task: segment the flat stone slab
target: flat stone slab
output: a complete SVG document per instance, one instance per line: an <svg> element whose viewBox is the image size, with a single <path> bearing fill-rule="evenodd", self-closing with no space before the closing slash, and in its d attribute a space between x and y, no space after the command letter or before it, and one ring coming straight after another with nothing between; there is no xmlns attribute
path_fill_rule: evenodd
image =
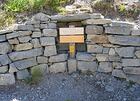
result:
<svg viewBox="0 0 140 101"><path fill-rule="evenodd" d="M0 64L2 65L6 65L10 63L11 63L11 61L8 56L7 54L3 55L0 55Z"/></svg>
<svg viewBox="0 0 140 101"><path fill-rule="evenodd" d="M0 35L0 42L6 41L6 36L4 35Z"/></svg>
<svg viewBox="0 0 140 101"><path fill-rule="evenodd" d="M101 62L99 63L98 72L102 72L107 73L112 72L113 68L111 63L109 62Z"/></svg>
<svg viewBox="0 0 140 101"><path fill-rule="evenodd" d="M110 24L112 21L109 19L88 19L84 21L82 21L82 24L87 25L94 25L92 24L96 25L99 25Z"/></svg>
<svg viewBox="0 0 140 101"><path fill-rule="evenodd" d="M126 78L126 74L121 70L115 69L112 71L112 75L116 77L122 78Z"/></svg>
<svg viewBox="0 0 140 101"><path fill-rule="evenodd" d="M122 59L122 66L126 67L129 66L129 67L136 66L140 66L140 59Z"/></svg>
<svg viewBox="0 0 140 101"><path fill-rule="evenodd" d="M11 85L15 84L15 79L14 74L0 74L0 85Z"/></svg>
<svg viewBox="0 0 140 101"><path fill-rule="evenodd" d="M55 37L41 37L40 40L42 46L53 45L55 45Z"/></svg>
<svg viewBox="0 0 140 101"><path fill-rule="evenodd" d="M127 74L131 74L140 75L140 68L138 67L127 67L123 68L123 71Z"/></svg>
<svg viewBox="0 0 140 101"><path fill-rule="evenodd" d="M33 45L30 43L22 43L24 44L19 44L15 46L15 50L17 51L28 50L33 48Z"/></svg>
<svg viewBox="0 0 140 101"><path fill-rule="evenodd" d="M51 63L58 62L62 62L67 60L68 58L68 54L57 54L59 55L52 56L49 58L49 62L53 62Z"/></svg>
<svg viewBox="0 0 140 101"><path fill-rule="evenodd" d="M77 60L86 61L94 61L96 58L90 54L81 52L79 52L76 54L76 58Z"/></svg>
<svg viewBox="0 0 140 101"><path fill-rule="evenodd" d="M11 47L9 43L7 42L2 42L4 43L0 43L0 54L5 54L11 51Z"/></svg>
<svg viewBox="0 0 140 101"><path fill-rule="evenodd" d="M55 29L44 29L43 32L43 36L49 36L56 37L57 35L57 30Z"/></svg>
<svg viewBox="0 0 140 101"><path fill-rule="evenodd" d="M85 31L86 29L86 34L91 35L95 35L98 34L96 35L101 34L103 33L103 27L101 26L90 25L86 26L86 27Z"/></svg>
<svg viewBox="0 0 140 101"><path fill-rule="evenodd" d="M48 56L57 55L57 53L56 46L54 45L52 46L46 46L44 52L44 56Z"/></svg>
<svg viewBox="0 0 140 101"><path fill-rule="evenodd" d="M111 26L115 26L126 27L130 28L134 27L134 23L132 23L124 21L112 21L112 22Z"/></svg>

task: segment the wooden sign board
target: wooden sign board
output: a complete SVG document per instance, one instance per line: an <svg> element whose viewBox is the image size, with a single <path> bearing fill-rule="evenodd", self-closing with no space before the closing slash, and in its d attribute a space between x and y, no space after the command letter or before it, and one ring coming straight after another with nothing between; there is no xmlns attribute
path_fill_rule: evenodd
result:
<svg viewBox="0 0 140 101"><path fill-rule="evenodd" d="M84 28L82 27L77 27L75 28L61 28L59 29L60 35L60 39L59 37L60 43L84 43Z"/></svg>

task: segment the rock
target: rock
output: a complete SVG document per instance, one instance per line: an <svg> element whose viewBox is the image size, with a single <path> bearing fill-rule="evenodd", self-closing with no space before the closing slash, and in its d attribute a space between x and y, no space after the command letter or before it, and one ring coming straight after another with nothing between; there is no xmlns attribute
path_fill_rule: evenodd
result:
<svg viewBox="0 0 140 101"><path fill-rule="evenodd" d="M92 53L102 53L103 49L103 46L95 45L87 45L87 52Z"/></svg>
<svg viewBox="0 0 140 101"><path fill-rule="evenodd" d="M140 34L140 29L135 30L137 29L133 29L131 33L131 35L134 35L139 36Z"/></svg>
<svg viewBox="0 0 140 101"><path fill-rule="evenodd" d="M140 75L127 75L127 80L135 82L139 84L140 84Z"/></svg>
<svg viewBox="0 0 140 101"><path fill-rule="evenodd" d="M103 53L105 54L109 54L109 52L110 48L103 48Z"/></svg>
<svg viewBox="0 0 140 101"><path fill-rule="evenodd" d="M40 24L40 29L44 29L48 28L48 24Z"/></svg>
<svg viewBox="0 0 140 101"><path fill-rule="evenodd" d="M97 68L97 66L98 66L96 62L88 62L82 61L78 61L78 69L83 72L91 71L92 72L96 72Z"/></svg>
<svg viewBox="0 0 140 101"><path fill-rule="evenodd" d="M99 63L98 72L103 72L107 73L112 72L113 68L112 69L112 64L109 62L101 62Z"/></svg>
<svg viewBox="0 0 140 101"><path fill-rule="evenodd" d="M40 21L36 21L32 19L30 20L25 22L26 25L35 25L40 24Z"/></svg>
<svg viewBox="0 0 140 101"><path fill-rule="evenodd" d="M93 19L100 19L105 17L101 14L99 13L92 13L91 15L90 13L90 18Z"/></svg>
<svg viewBox="0 0 140 101"><path fill-rule="evenodd" d="M43 13L39 13L35 15L32 17L33 20L38 21L49 21L50 20L50 16Z"/></svg>
<svg viewBox="0 0 140 101"><path fill-rule="evenodd" d="M124 21L112 21L112 25L110 26L117 26L122 27L133 28L134 27L134 23L132 23Z"/></svg>
<svg viewBox="0 0 140 101"><path fill-rule="evenodd" d="M121 60L121 58L120 57L115 55L111 55L110 57L109 55L109 61L112 62L110 61L114 62L112 61L116 62L120 62Z"/></svg>
<svg viewBox="0 0 140 101"><path fill-rule="evenodd" d="M43 54L43 52L42 48L38 48L34 49L25 51L17 52L13 52L9 54L10 59L13 61L24 59L34 57L39 56Z"/></svg>
<svg viewBox="0 0 140 101"><path fill-rule="evenodd" d="M33 45L30 43L22 43L24 44L19 44L15 46L15 50L18 51L24 50L28 50L33 48Z"/></svg>
<svg viewBox="0 0 140 101"><path fill-rule="evenodd" d="M55 29L44 29L43 32L43 36L48 36L57 37L57 30Z"/></svg>
<svg viewBox="0 0 140 101"><path fill-rule="evenodd" d="M6 34L6 38L9 39L19 37L21 35L17 32L12 32L14 33Z"/></svg>
<svg viewBox="0 0 140 101"><path fill-rule="evenodd" d="M83 52L80 53L79 51L76 55L76 59L78 60L85 61L94 61L95 59L95 57L90 54L86 53L81 53Z"/></svg>
<svg viewBox="0 0 140 101"><path fill-rule="evenodd" d="M51 20L54 20L60 22L67 22L78 21L82 21L90 18L90 14L73 14L69 15L63 16L65 15L59 15L51 16Z"/></svg>
<svg viewBox="0 0 140 101"><path fill-rule="evenodd" d="M42 33L40 32L33 32L32 34L32 38L38 38L42 36Z"/></svg>
<svg viewBox="0 0 140 101"><path fill-rule="evenodd" d="M7 54L3 55L0 55L0 64L2 65L6 65L11 63L11 61L7 55Z"/></svg>
<svg viewBox="0 0 140 101"><path fill-rule="evenodd" d="M13 63L18 70L22 70L33 66L37 65L36 58L29 58L27 59L14 62Z"/></svg>
<svg viewBox="0 0 140 101"><path fill-rule="evenodd" d="M13 30L18 31L34 31L34 29L33 25L29 25L19 24L15 24Z"/></svg>
<svg viewBox="0 0 140 101"><path fill-rule="evenodd" d="M140 37L128 36L108 36L109 40L112 44L116 44L126 46L130 45L131 46L140 46Z"/></svg>
<svg viewBox="0 0 140 101"><path fill-rule="evenodd" d="M48 27L46 28L51 29L56 29L57 28L57 24L55 23L48 23Z"/></svg>
<svg viewBox="0 0 140 101"><path fill-rule="evenodd" d="M55 38L53 37L41 37L40 40L42 46L53 45L55 45Z"/></svg>
<svg viewBox="0 0 140 101"><path fill-rule="evenodd" d="M0 85L11 85L15 84L15 79L14 74L0 74Z"/></svg>
<svg viewBox="0 0 140 101"><path fill-rule="evenodd" d="M31 43L32 43L34 48L38 48L42 46L41 45L39 39L35 38L36 39L32 39Z"/></svg>
<svg viewBox="0 0 140 101"><path fill-rule="evenodd" d="M115 48L110 48L109 53L109 55L116 55L116 53L114 49Z"/></svg>
<svg viewBox="0 0 140 101"><path fill-rule="evenodd" d="M30 36L32 33L32 31L18 31L18 34L21 36Z"/></svg>
<svg viewBox="0 0 140 101"><path fill-rule="evenodd" d="M96 57L98 61L109 61L109 57L108 54L97 54Z"/></svg>
<svg viewBox="0 0 140 101"><path fill-rule="evenodd" d="M10 39L8 40L9 44L14 45L15 45L19 44L19 40L16 38L12 38L14 39Z"/></svg>
<svg viewBox="0 0 140 101"><path fill-rule="evenodd" d="M53 62L51 63L58 62L62 62L67 60L68 58L68 54L57 54L59 55L52 56L49 58L49 62Z"/></svg>
<svg viewBox="0 0 140 101"><path fill-rule="evenodd" d="M111 34L124 35L130 35L131 33L131 28L123 27L117 26L119 27L105 27L105 33Z"/></svg>
<svg viewBox="0 0 140 101"><path fill-rule="evenodd" d="M140 66L140 59L122 59L122 66L126 67L128 66L132 67L130 66Z"/></svg>
<svg viewBox="0 0 140 101"><path fill-rule="evenodd" d="M113 62L113 68L119 69L122 68L122 63L118 62Z"/></svg>
<svg viewBox="0 0 140 101"><path fill-rule="evenodd" d="M26 79L30 77L30 75L27 69L23 69L25 70L18 71L16 74L16 76L18 80L22 80Z"/></svg>
<svg viewBox="0 0 140 101"><path fill-rule="evenodd" d="M112 75L116 77L122 78L126 78L126 74L121 70L115 69L112 71Z"/></svg>
<svg viewBox="0 0 140 101"><path fill-rule="evenodd" d="M41 64L45 63L44 64L47 63L48 63L48 58L44 56L38 56L37 59L38 64L39 63L43 63Z"/></svg>
<svg viewBox="0 0 140 101"><path fill-rule="evenodd" d="M139 59L140 57L140 51L136 51L135 54Z"/></svg>
<svg viewBox="0 0 140 101"><path fill-rule="evenodd" d="M44 52L44 56L50 56L58 54L57 53L56 46L46 46Z"/></svg>
<svg viewBox="0 0 140 101"><path fill-rule="evenodd" d="M7 65L5 66L0 66L0 74L3 73L9 72L8 71L8 66Z"/></svg>
<svg viewBox="0 0 140 101"><path fill-rule="evenodd" d="M19 71L14 64L15 63L11 63L9 69L9 73L14 73Z"/></svg>
<svg viewBox="0 0 140 101"><path fill-rule="evenodd" d="M6 41L6 36L4 35L0 35L0 42Z"/></svg>
<svg viewBox="0 0 140 101"><path fill-rule="evenodd" d="M134 57L134 49L135 51L134 47L122 47L120 48L115 48L115 50L118 54L120 57Z"/></svg>
<svg viewBox="0 0 140 101"><path fill-rule="evenodd" d="M102 34L103 32L103 27L101 26L90 25L86 26L86 27L85 31L86 29L86 34L94 34L92 35L96 34L94 35L98 34Z"/></svg>
<svg viewBox="0 0 140 101"><path fill-rule="evenodd" d="M87 25L94 25L92 24L96 25L99 25L110 24L112 21L109 19L88 19L84 21L82 21L82 24Z"/></svg>
<svg viewBox="0 0 140 101"><path fill-rule="evenodd" d="M29 36L24 36L22 37L18 37L18 38L21 43L25 43L30 41L31 39L31 37Z"/></svg>
<svg viewBox="0 0 140 101"><path fill-rule="evenodd" d="M0 35L4 35L10 33L12 33L12 30L0 30Z"/></svg>
<svg viewBox="0 0 140 101"><path fill-rule="evenodd" d="M49 71L52 73L56 73L63 72L61 73L65 72L67 67L66 62L62 62L60 63L55 63L49 67Z"/></svg>
<svg viewBox="0 0 140 101"><path fill-rule="evenodd" d="M124 67L123 70L126 74L133 74L140 75L140 68L138 67Z"/></svg>
<svg viewBox="0 0 140 101"><path fill-rule="evenodd" d="M0 54L5 54L11 51L11 48L9 43L7 42L2 42L4 43L0 43Z"/></svg>
<svg viewBox="0 0 140 101"><path fill-rule="evenodd" d="M92 43L106 44L109 43L108 37L104 35L87 35L87 41L91 42Z"/></svg>
<svg viewBox="0 0 140 101"><path fill-rule="evenodd" d="M68 72L70 73L78 71L77 70L77 61L74 59L68 59L67 63L68 61Z"/></svg>

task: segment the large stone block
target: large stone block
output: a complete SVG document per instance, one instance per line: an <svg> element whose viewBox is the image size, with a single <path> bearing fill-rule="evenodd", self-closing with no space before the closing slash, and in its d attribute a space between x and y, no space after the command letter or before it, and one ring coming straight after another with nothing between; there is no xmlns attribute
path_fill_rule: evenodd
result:
<svg viewBox="0 0 140 101"><path fill-rule="evenodd" d="M135 74L140 75L140 68L138 67L124 67L123 70L126 74Z"/></svg>
<svg viewBox="0 0 140 101"><path fill-rule="evenodd" d="M2 42L4 43L0 43L0 54L5 54L11 51L11 47L9 43L7 42Z"/></svg>
<svg viewBox="0 0 140 101"><path fill-rule="evenodd" d="M103 46L97 45L87 45L87 52L92 53L102 53L103 49Z"/></svg>
<svg viewBox="0 0 140 101"><path fill-rule="evenodd" d="M8 66L7 65L5 66L0 66L0 74L3 73L9 72L8 71Z"/></svg>
<svg viewBox="0 0 140 101"><path fill-rule="evenodd" d="M122 66L126 67L128 66L132 67L130 66L140 66L140 59L122 59Z"/></svg>
<svg viewBox="0 0 140 101"><path fill-rule="evenodd" d="M97 68L97 66L98 66L96 62L88 62L82 61L78 61L78 69L83 72L91 71L92 72L96 72Z"/></svg>
<svg viewBox="0 0 140 101"><path fill-rule="evenodd" d="M126 74L121 70L115 69L112 71L112 75L116 77L122 78L126 78Z"/></svg>
<svg viewBox="0 0 140 101"><path fill-rule="evenodd" d="M86 27L86 34L103 34L103 27L101 26L89 25L87 26Z"/></svg>
<svg viewBox="0 0 140 101"><path fill-rule="evenodd" d="M76 58L77 60L86 61L94 61L96 58L92 55L87 53L79 52L76 54Z"/></svg>
<svg viewBox="0 0 140 101"><path fill-rule="evenodd" d="M140 34L140 29L134 29L133 31L132 29L131 35L134 35L139 36Z"/></svg>
<svg viewBox="0 0 140 101"><path fill-rule="evenodd" d="M52 73L54 73L65 72L67 68L66 62L62 62L60 63L55 63L49 67L49 71Z"/></svg>
<svg viewBox="0 0 140 101"><path fill-rule="evenodd" d="M41 64L45 63L44 64L47 63L48 63L48 57L42 56L38 56L37 59L38 64L39 63L43 63Z"/></svg>
<svg viewBox="0 0 140 101"><path fill-rule="evenodd" d="M51 23L53 22L49 23L48 24L48 28L51 29L56 29L57 27L56 23Z"/></svg>
<svg viewBox="0 0 140 101"><path fill-rule="evenodd" d="M140 37L128 36L108 36L109 40L112 44L115 44L127 46L129 45L130 46L140 46Z"/></svg>
<svg viewBox="0 0 140 101"><path fill-rule="evenodd" d="M77 68L77 61L74 59L68 59L67 64L68 62L68 71L69 73L76 72Z"/></svg>
<svg viewBox="0 0 140 101"><path fill-rule="evenodd" d="M33 31L34 29L33 25L28 25L20 24L16 24L13 26L13 30L20 31Z"/></svg>
<svg viewBox="0 0 140 101"><path fill-rule="evenodd" d="M41 45L44 46L51 45L55 45L55 38L53 37L44 37L40 38Z"/></svg>
<svg viewBox="0 0 140 101"><path fill-rule="evenodd" d="M0 74L0 85L11 85L15 84L15 79L14 74Z"/></svg>
<svg viewBox="0 0 140 101"><path fill-rule="evenodd" d="M96 25L99 25L110 24L112 21L109 19L88 19L84 21L82 21L82 24L87 25L94 25L92 24Z"/></svg>
<svg viewBox="0 0 140 101"><path fill-rule="evenodd" d="M32 43L34 48L38 48L42 46L41 45L39 39L35 38L36 39L32 39L31 43Z"/></svg>
<svg viewBox="0 0 140 101"><path fill-rule="evenodd" d="M140 50L138 51L136 51L135 54L139 59L140 57Z"/></svg>
<svg viewBox="0 0 140 101"><path fill-rule="evenodd" d="M22 43L24 44L19 44L15 46L15 50L17 51L28 50L33 48L33 45L30 43Z"/></svg>
<svg viewBox="0 0 140 101"><path fill-rule="evenodd" d="M68 58L68 54L57 54L59 55L52 56L49 58L49 62L53 62L51 63L55 62L59 62L66 61Z"/></svg>
<svg viewBox="0 0 140 101"><path fill-rule="evenodd" d="M99 63L98 72L103 72L107 73L112 72L113 68L112 67L112 63L108 62L101 62Z"/></svg>
<svg viewBox="0 0 140 101"><path fill-rule="evenodd" d="M96 57L97 60L100 61L109 61L109 55L107 54L97 54Z"/></svg>
<svg viewBox="0 0 140 101"><path fill-rule="evenodd" d="M15 45L19 44L19 40L16 38L12 38L14 39L8 39L9 44L14 45Z"/></svg>
<svg viewBox="0 0 140 101"><path fill-rule="evenodd" d="M43 32L43 36L49 36L56 37L57 35L57 30L55 29L44 29Z"/></svg>
<svg viewBox="0 0 140 101"><path fill-rule="evenodd" d="M33 32L32 34L32 38L38 38L42 36L42 33L40 32Z"/></svg>
<svg viewBox="0 0 140 101"><path fill-rule="evenodd" d="M7 55L7 54L3 55L0 55L0 64L2 65L6 65L11 63L11 61Z"/></svg>
<svg viewBox="0 0 140 101"><path fill-rule="evenodd" d="M0 35L0 42L6 41L6 36L4 35Z"/></svg>
<svg viewBox="0 0 140 101"><path fill-rule="evenodd" d="M134 52L135 48L133 47L124 47L120 48L115 48L115 50L118 54L120 57L133 57L134 56Z"/></svg>
<svg viewBox="0 0 140 101"><path fill-rule="evenodd" d="M117 26L122 27L133 28L134 27L134 23L132 23L124 21L112 21L111 27L112 26Z"/></svg>
<svg viewBox="0 0 140 101"><path fill-rule="evenodd" d="M12 61L21 60L22 59L34 57L39 56L43 54L43 52L42 48L36 48L38 49L26 50L28 51L14 52L10 53L9 56Z"/></svg>
<svg viewBox="0 0 140 101"><path fill-rule="evenodd" d="M18 31L18 34L21 36L30 36L32 33L32 31Z"/></svg>
<svg viewBox="0 0 140 101"><path fill-rule="evenodd" d="M9 69L9 73L14 73L19 71L14 64L15 63L11 63Z"/></svg>
<svg viewBox="0 0 140 101"><path fill-rule="evenodd" d="M19 71L16 73L16 76L18 80L22 80L26 79L30 77L30 74L28 70L26 69Z"/></svg>
<svg viewBox="0 0 140 101"><path fill-rule="evenodd" d="M22 37L18 37L18 39L21 43L25 43L30 41L31 39L31 37L29 36L24 36Z"/></svg>
<svg viewBox="0 0 140 101"><path fill-rule="evenodd" d="M46 56L50 56L58 54L57 53L56 46L46 46L44 52L45 57Z"/></svg>

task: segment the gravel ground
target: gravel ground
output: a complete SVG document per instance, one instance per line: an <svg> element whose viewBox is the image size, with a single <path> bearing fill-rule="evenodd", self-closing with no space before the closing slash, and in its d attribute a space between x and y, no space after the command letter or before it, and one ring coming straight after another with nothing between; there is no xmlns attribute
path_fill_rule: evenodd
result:
<svg viewBox="0 0 140 101"><path fill-rule="evenodd" d="M88 75L75 73L71 75L65 74L53 74L45 75L42 81L37 85L29 85L23 82L17 82L16 85L11 86L7 87L0 86L0 101L140 101L140 85L128 82L124 80L120 80L113 77L108 74L104 74Z"/></svg>

